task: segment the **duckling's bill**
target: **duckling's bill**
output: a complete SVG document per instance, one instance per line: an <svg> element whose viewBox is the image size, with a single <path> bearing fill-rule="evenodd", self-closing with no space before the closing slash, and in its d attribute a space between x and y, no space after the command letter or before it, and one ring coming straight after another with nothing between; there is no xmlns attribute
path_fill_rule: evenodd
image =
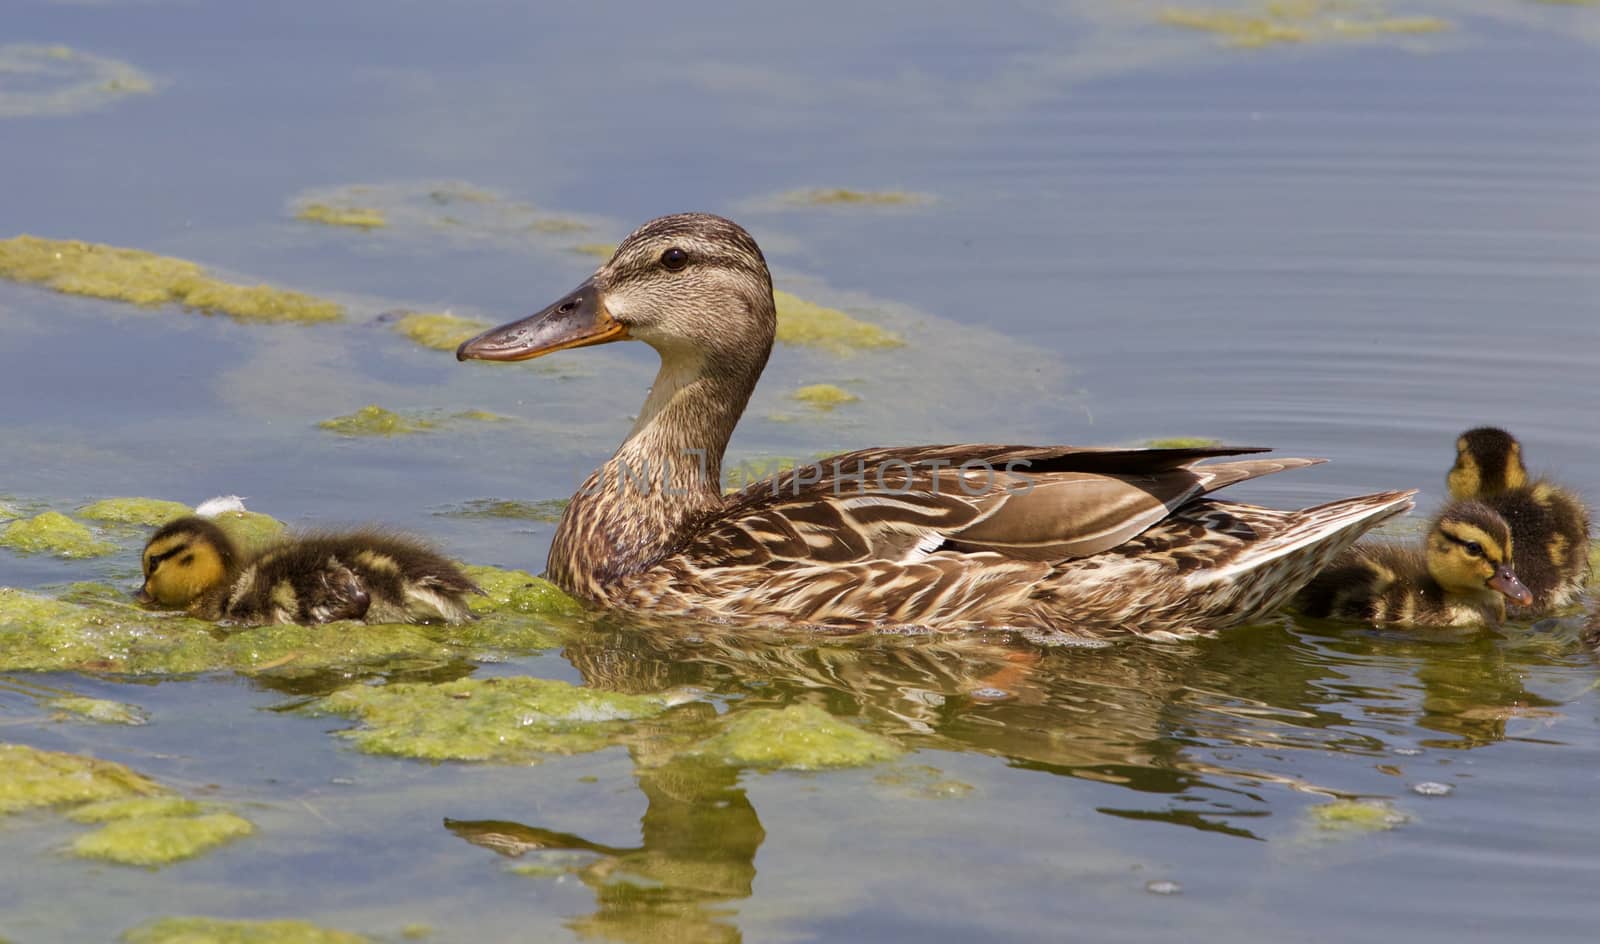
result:
<svg viewBox="0 0 1600 944"><path fill-rule="evenodd" d="M1488 580L1487 585L1512 601L1520 605L1526 606L1532 604L1533 596L1531 592L1521 581L1513 571L1509 565L1502 564L1497 567L1494 575Z"/></svg>
<svg viewBox="0 0 1600 944"><path fill-rule="evenodd" d="M591 278L545 309L526 318L491 329L462 343L457 350L457 360L478 359L497 361L515 361L528 359L561 350L595 345L629 338L627 328L615 319L607 309L599 289Z"/></svg>

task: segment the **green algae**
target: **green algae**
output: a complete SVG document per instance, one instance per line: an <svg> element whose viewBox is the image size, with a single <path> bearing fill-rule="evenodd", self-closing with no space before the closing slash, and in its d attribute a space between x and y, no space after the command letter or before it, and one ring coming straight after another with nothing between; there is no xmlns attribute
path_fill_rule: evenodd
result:
<svg viewBox="0 0 1600 944"><path fill-rule="evenodd" d="M217 666L248 674L271 673L276 676L299 676L328 669L419 660L442 663L452 655L451 651L417 626L405 624L375 624L355 626L348 623L330 623L305 626L294 624L275 624L229 633L217 648Z"/></svg>
<svg viewBox="0 0 1600 944"><path fill-rule="evenodd" d="M874 784L892 789L898 793L916 798L937 800L966 798L975 792L975 788L970 784L944 776L943 771L928 765L914 765L894 768L874 777Z"/></svg>
<svg viewBox="0 0 1600 944"><path fill-rule="evenodd" d="M1156 19L1162 24L1214 34L1228 45L1239 48L1260 48L1273 45L1367 39L1388 35L1415 35L1441 32L1452 28L1448 21L1431 16L1408 17L1390 16L1380 4L1361 0L1270 0L1245 8L1223 9L1201 9L1173 6L1161 10Z"/></svg>
<svg viewBox="0 0 1600 944"><path fill-rule="evenodd" d="M579 254L588 256L605 261L610 259L615 252L618 244L612 243L605 243L593 242L579 244L571 247L571 251Z"/></svg>
<svg viewBox="0 0 1600 944"><path fill-rule="evenodd" d="M581 604L549 581L520 570L474 565L463 567L463 571L484 591L484 595L469 598L469 606L476 614L494 611L553 616L570 615L581 611Z"/></svg>
<svg viewBox="0 0 1600 944"><path fill-rule="evenodd" d="M136 706L110 700L73 696L50 699L45 703L46 707L81 717L99 723L138 726L148 723L148 713Z"/></svg>
<svg viewBox="0 0 1600 944"><path fill-rule="evenodd" d="M776 201L786 206L801 207L898 207L920 205L932 202L934 198L928 194L904 191L867 191L844 188L814 188L789 192L779 195Z"/></svg>
<svg viewBox="0 0 1600 944"><path fill-rule="evenodd" d="M1327 833L1356 833L1388 831L1405 822L1406 817L1385 803L1340 799L1310 807L1308 812L1311 824L1319 831Z"/></svg>
<svg viewBox="0 0 1600 944"><path fill-rule="evenodd" d="M223 313L242 321L283 322L320 322L340 319L344 311L339 304L301 293L263 285L251 286L233 284L212 277L197 263L138 250L72 240L57 240L21 235L0 242L0 276L15 281L39 284L59 292L127 302L145 306L175 304L205 313Z"/></svg>
<svg viewBox="0 0 1600 944"><path fill-rule="evenodd" d="M261 513L245 511L228 511L213 515L209 518L243 549L256 549L278 539L286 530L286 526L275 518Z"/></svg>
<svg viewBox="0 0 1600 944"><path fill-rule="evenodd" d="M115 544L98 539L88 527L58 512L48 511L34 517L12 521L0 529L0 545L25 554L49 553L66 558L83 558L104 556L119 550Z"/></svg>
<svg viewBox="0 0 1600 944"><path fill-rule="evenodd" d="M602 692L553 680L521 676L483 679L469 678L441 684L402 683L344 689L317 701L314 711L355 718L362 725L342 733L362 752L439 761L449 760L536 763L546 754L571 754L595 751L620 742L630 729L628 722L658 715L669 706L665 695L636 695Z"/></svg>
<svg viewBox="0 0 1600 944"><path fill-rule="evenodd" d="M295 219L327 225L366 229L382 228L388 225L387 217L381 210L354 206L337 206L319 202L310 202L301 206L295 214Z"/></svg>
<svg viewBox="0 0 1600 944"><path fill-rule="evenodd" d="M524 201L511 199L493 190L458 181L395 181L313 188L296 195L290 205L304 210L316 206L327 207L335 218L359 207L364 220L381 219L389 238L447 239L463 242L489 243L515 247L556 243L595 229L593 222L574 215L548 212Z"/></svg>
<svg viewBox="0 0 1600 944"><path fill-rule="evenodd" d="M808 705L795 705L780 709L761 708L736 713L726 721L721 732L701 743L698 750L704 755L735 765L775 769L807 770L868 765L898 757L903 750L892 741L842 721L820 708Z"/></svg>
<svg viewBox="0 0 1600 944"><path fill-rule="evenodd" d="M0 815L29 809L150 795L163 792L159 785L121 764L73 754L41 750L22 745L0 743Z"/></svg>
<svg viewBox="0 0 1600 944"><path fill-rule="evenodd" d="M529 502L513 500L482 499L465 502L439 513L451 517L474 518L499 518L525 520L553 524L559 522L570 499L548 499Z"/></svg>
<svg viewBox="0 0 1600 944"><path fill-rule="evenodd" d="M858 319L839 310L818 305L781 290L774 290L778 321L775 339L781 342L817 348L836 354L846 354L861 350L896 348L905 344L900 337L884 328Z"/></svg>
<svg viewBox="0 0 1600 944"><path fill-rule="evenodd" d="M355 933L319 927L308 922L293 920L229 920L201 917L167 917L146 923L125 932L120 939L126 944L370 944L371 939Z"/></svg>
<svg viewBox="0 0 1600 944"><path fill-rule="evenodd" d="M742 459L736 464L725 467L723 477L725 491L735 491L779 473L798 467L804 460L796 457L783 456L779 457L753 457Z"/></svg>
<svg viewBox="0 0 1600 944"><path fill-rule="evenodd" d="M148 75L130 64L84 52L62 45L0 44L0 118L74 114L101 108L132 95L148 94L156 91L156 82Z"/></svg>
<svg viewBox="0 0 1600 944"><path fill-rule="evenodd" d="M186 505L179 502L148 498L126 497L102 499L78 509L77 515L91 520L156 527L194 512Z"/></svg>
<svg viewBox="0 0 1600 944"><path fill-rule="evenodd" d="M345 436L381 436L386 437L416 433L434 428L436 424L430 420L405 416L385 409L375 404L369 404L352 413L319 422L317 427Z"/></svg>
<svg viewBox="0 0 1600 944"><path fill-rule="evenodd" d="M453 351L464 341L493 326L487 322L463 318L446 313L423 313L411 312L394 322L394 329L419 345L436 350Z"/></svg>
<svg viewBox="0 0 1600 944"><path fill-rule="evenodd" d="M841 405L859 401L859 397L835 385L823 383L803 386L791 393L791 398L823 411L831 411Z"/></svg>
<svg viewBox="0 0 1600 944"><path fill-rule="evenodd" d="M198 802L179 796L144 796L138 797L100 801L78 807L66 813L67 818L80 823L103 823L117 820L156 817L178 817L199 815L203 809Z"/></svg>
<svg viewBox="0 0 1600 944"><path fill-rule="evenodd" d="M227 811L194 816L151 816L114 820L94 831L78 837L72 844L72 851L79 856L138 866L157 866L195 857L218 846L253 834L254 826L247 820Z"/></svg>
<svg viewBox="0 0 1600 944"><path fill-rule="evenodd" d="M10 588L0 588L0 671L75 671L129 674L186 674L221 668L221 645L207 633L211 624L147 613L130 605L110 603L78 604Z"/></svg>
<svg viewBox="0 0 1600 944"><path fill-rule="evenodd" d="M13 506L5 502L0 502L0 520L4 520L21 517L23 512Z"/></svg>
<svg viewBox="0 0 1600 944"><path fill-rule="evenodd" d="M1217 446L1221 444L1220 440L1202 437L1171 437L1167 438L1157 438L1145 440L1142 445L1147 448L1205 448Z"/></svg>

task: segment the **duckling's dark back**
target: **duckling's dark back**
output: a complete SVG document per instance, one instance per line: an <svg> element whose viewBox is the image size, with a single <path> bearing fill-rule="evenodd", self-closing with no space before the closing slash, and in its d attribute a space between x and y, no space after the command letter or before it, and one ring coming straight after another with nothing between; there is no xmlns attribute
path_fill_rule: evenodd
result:
<svg viewBox="0 0 1600 944"><path fill-rule="evenodd" d="M1296 606L1304 615L1321 618L1336 618L1373 623L1426 621L1427 613L1441 610L1444 604L1444 592L1428 574L1425 556L1417 549L1396 544L1375 542L1358 545L1342 555L1309 582L1296 598Z"/></svg>
<svg viewBox="0 0 1600 944"><path fill-rule="evenodd" d="M419 541L375 530L345 533L305 535L270 547L249 563L231 589L225 607L225 617L243 623L281 622L316 623L347 619L383 622L460 621L471 617L463 597L482 591L453 563Z"/></svg>

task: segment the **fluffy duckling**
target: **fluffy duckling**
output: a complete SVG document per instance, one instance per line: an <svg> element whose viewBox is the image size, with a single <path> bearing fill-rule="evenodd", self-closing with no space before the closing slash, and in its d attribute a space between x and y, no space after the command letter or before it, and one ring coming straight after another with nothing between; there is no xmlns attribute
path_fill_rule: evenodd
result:
<svg viewBox="0 0 1600 944"><path fill-rule="evenodd" d="M1345 552L1301 590L1296 603L1307 616L1344 618L1372 623L1420 626L1470 626L1497 623L1505 618L1507 599L1526 606L1533 598L1510 565L1514 544L1508 523L1490 507L1474 500L1449 503L1433 524L1422 549L1391 543L1361 543Z"/></svg>
<svg viewBox="0 0 1600 944"><path fill-rule="evenodd" d="M1484 427L1467 430L1456 440L1457 458L1446 479L1454 499L1477 499L1497 511L1509 524L1515 549L1514 568L1532 594L1532 604L1512 611L1514 616L1533 617L1569 605L1581 594L1589 576L1589 513L1582 500L1571 491L1541 478L1530 480L1518 440L1503 429Z"/></svg>
<svg viewBox="0 0 1600 944"><path fill-rule="evenodd" d="M139 602L184 609L198 618L252 625L360 620L370 623L460 622L472 617L463 597L482 592L456 565L414 540L371 531L311 535L285 539L248 558L242 555L227 534L209 519L191 516L174 520L153 533L142 554L144 583L137 596Z"/></svg>

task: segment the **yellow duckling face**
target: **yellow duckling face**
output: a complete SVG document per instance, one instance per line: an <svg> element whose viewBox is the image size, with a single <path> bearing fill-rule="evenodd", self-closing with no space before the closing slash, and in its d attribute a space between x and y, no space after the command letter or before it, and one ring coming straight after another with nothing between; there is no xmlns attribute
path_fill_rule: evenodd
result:
<svg viewBox="0 0 1600 944"><path fill-rule="evenodd" d="M205 593L226 581L234 565L235 555L230 539L213 523L200 518L183 518L168 524L156 532L147 544L142 554L143 586L136 596L137 602L171 608L185 608Z"/></svg>
<svg viewBox="0 0 1600 944"><path fill-rule="evenodd" d="M1447 484L1452 498L1466 499L1491 497L1504 491L1523 487L1528 479L1518 440L1506 431L1491 427L1479 427L1463 433L1456 442L1457 458L1447 477Z"/></svg>
<svg viewBox="0 0 1600 944"><path fill-rule="evenodd" d="M1512 543L1508 525L1499 514L1479 502L1463 501L1450 505L1436 523L1427 541L1427 561L1429 573L1448 594L1477 597L1486 593L1496 593L1525 606L1532 602L1532 594L1522 583L1510 566Z"/></svg>

